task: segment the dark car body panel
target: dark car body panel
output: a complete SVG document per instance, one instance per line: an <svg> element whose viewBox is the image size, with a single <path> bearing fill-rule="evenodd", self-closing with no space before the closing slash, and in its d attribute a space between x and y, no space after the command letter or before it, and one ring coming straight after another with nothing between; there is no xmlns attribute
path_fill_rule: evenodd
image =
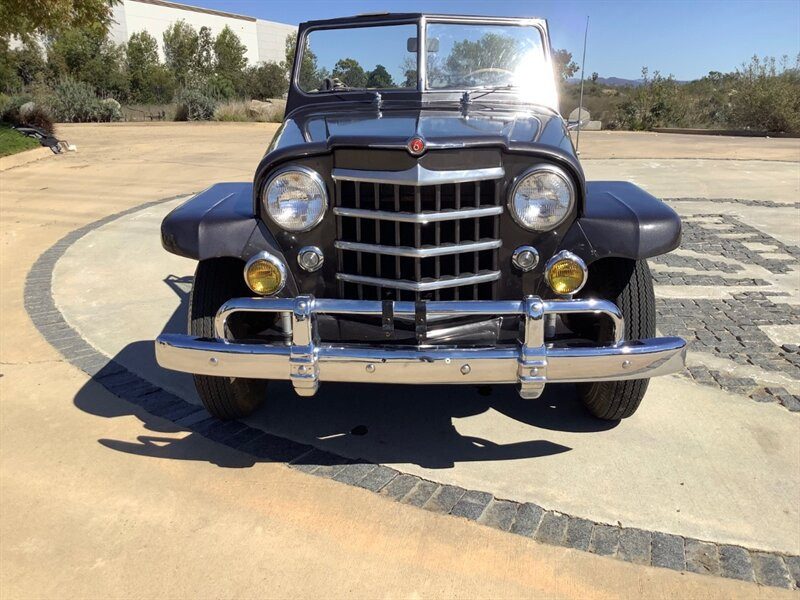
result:
<svg viewBox="0 0 800 600"><path fill-rule="evenodd" d="M212 258L232 257L244 260L261 251L267 251L283 259L283 253L272 235L252 211L252 184L245 182L227 182L213 185L172 210L163 220L161 228L162 246L171 253L200 261ZM296 292L297 287L291 275L285 289Z"/></svg>

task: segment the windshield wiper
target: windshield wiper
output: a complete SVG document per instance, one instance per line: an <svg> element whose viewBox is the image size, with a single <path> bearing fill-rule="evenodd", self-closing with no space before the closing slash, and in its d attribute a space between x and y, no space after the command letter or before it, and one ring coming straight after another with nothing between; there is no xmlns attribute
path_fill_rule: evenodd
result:
<svg viewBox="0 0 800 600"><path fill-rule="evenodd" d="M505 85L486 87L475 90L472 92L484 92L474 98L476 100L493 93L499 91L506 91L511 90L518 87L512 84L505 84Z"/></svg>

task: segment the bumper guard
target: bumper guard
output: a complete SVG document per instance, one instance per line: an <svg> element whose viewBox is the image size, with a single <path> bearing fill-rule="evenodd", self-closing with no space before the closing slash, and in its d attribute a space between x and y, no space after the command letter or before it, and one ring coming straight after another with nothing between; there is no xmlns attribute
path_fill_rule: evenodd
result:
<svg viewBox="0 0 800 600"><path fill-rule="evenodd" d="M516 348L472 348L348 346L320 342L316 330L316 314L363 315L382 316L384 308L381 301L315 299L312 295L293 298L237 298L226 303L218 311L215 324L217 339L163 333L155 342L156 359L163 368L202 375L290 380L299 396L315 395L321 381L379 383L434 384L486 384L517 383L522 398L539 398L546 383L583 382L648 378L680 371L685 366L686 343L682 338L670 337L624 341L624 321L617 306L605 300L545 300L531 296L519 301L434 301L425 303L427 315L433 317L520 315L524 316L524 341ZM560 347L545 344L544 315L566 313L605 314L614 322L615 342L609 345ZM283 313L291 328L291 341L285 345L232 343L225 339L226 322L231 314L243 311ZM396 301L393 305L393 315L415 316L415 302Z"/></svg>

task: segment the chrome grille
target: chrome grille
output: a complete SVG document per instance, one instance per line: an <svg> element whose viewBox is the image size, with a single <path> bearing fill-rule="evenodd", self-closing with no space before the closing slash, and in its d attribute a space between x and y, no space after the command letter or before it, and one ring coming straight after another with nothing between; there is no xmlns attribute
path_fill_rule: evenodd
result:
<svg viewBox="0 0 800 600"><path fill-rule="evenodd" d="M498 268L499 236L499 220L503 210L501 202L501 179L488 179L420 185L365 180L368 172L334 173L336 198L334 208L337 230L338 287L340 297L349 299L436 300L463 300L494 299L496 282L501 276Z"/></svg>

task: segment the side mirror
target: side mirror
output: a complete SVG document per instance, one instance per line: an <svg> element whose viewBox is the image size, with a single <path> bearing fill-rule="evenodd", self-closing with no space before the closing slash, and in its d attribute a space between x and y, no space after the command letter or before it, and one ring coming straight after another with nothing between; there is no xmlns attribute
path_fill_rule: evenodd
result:
<svg viewBox="0 0 800 600"><path fill-rule="evenodd" d="M439 38L429 38L426 40L427 46L427 52L434 53L439 52ZM412 53L418 52L418 41L416 37L411 37L407 39L407 52Z"/></svg>

